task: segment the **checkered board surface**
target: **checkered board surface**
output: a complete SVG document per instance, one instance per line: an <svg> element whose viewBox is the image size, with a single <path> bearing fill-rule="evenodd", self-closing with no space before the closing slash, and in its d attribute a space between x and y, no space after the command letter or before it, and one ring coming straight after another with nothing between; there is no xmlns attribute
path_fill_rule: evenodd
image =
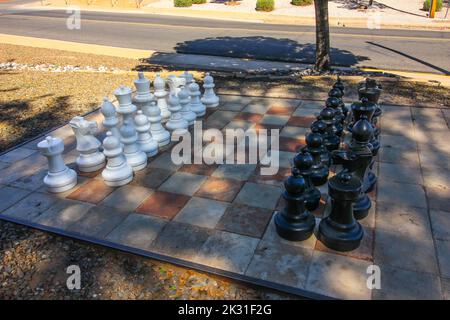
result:
<svg viewBox="0 0 450 320"><path fill-rule="evenodd" d="M37 139L20 148L28 155L2 171L0 194L5 200L0 206L0 218L69 236L141 254L312 297L317 296L371 299L371 292L366 286L366 270L373 260L373 239L375 219L375 193L371 194L373 205L369 216L361 222L365 230L363 242L358 249L347 253L336 252L325 247L313 236L304 242L292 242L282 239L277 235L273 221L273 213L283 208L282 182L290 173L291 162L297 150L304 145L304 137L323 106L318 102L282 99L256 98L226 95L221 97L221 105L213 110L209 109L203 121L203 128L233 128L280 129L280 168L277 174L268 177L260 174L260 164L174 165L170 159L173 143L159 151L157 156L150 158L147 168L136 173L133 182L117 189L104 184L100 171L89 174L79 173L78 186L62 194L49 194L42 183L47 167L46 160L36 149ZM67 164L74 169L77 155L74 138L70 127L64 126L49 134L63 138L66 146L64 157ZM320 207L313 212L319 222L327 208L327 186L320 187L323 196ZM102 123L102 115L97 111L85 117ZM98 135L101 140L104 136L104 132Z"/></svg>

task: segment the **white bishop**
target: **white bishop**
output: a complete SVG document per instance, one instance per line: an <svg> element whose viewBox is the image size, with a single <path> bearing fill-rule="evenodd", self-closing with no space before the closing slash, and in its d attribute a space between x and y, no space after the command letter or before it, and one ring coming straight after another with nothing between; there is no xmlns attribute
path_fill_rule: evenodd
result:
<svg viewBox="0 0 450 320"><path fill-rule="evenodd" d="M157 74L155 79L154 82L154 86L155 90L154 94L156 98L157 104L161 112L161 122L164 123L168 121L170 117L170 112L168 109L167 100L166 100L168 93L166 90L165 85L165 79L161 78L159 74Z"/></svg>
<svg viewBox="0 0 450 320"><path fill-rule="evenodd" d="M120 135L119 128L118 130L119 121L115 107L109 100L106 96L103 99L103 103L101 107L101 113L103 114L104 118L103 122L102 123L106 130L111 132L116 138L120 140L121 136Z"/></svg>

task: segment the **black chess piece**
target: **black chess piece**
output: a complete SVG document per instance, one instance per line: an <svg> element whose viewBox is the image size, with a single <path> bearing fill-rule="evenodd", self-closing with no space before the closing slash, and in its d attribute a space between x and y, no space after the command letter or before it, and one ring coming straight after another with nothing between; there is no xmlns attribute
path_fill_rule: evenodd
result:
<svg viewBox="0 0 450 320"><path fill-rule="evenodd" d="M370 147L373 157L376 156L380 148L380 144L379 140L376 136L377 129L373 122L373 118L377 109L377 105L369 100L365 97L363 97L360 102L356 102L352 104L352 111L353 119L354 123L363 117L369 120L371 124L373 129L373 133L370 142ZM367 193L373 190L377 182L377 178L372 170L374 163L374 159L372 159L367 176L365 183L363 185L363 189L365 193ZM351 133L353 124L352 123L348 125L348 129Z"/></svg>
<svg viewBox="0 0 450 320"><path fill-rule="evenodd" d="M328 178L329 172L328 168L331 161L329 152L323 144L323 140L321 135L319 133L317 128L314 128L311 133L306 136L306 146L301 149L304 152L310 153L313 159L311 178L312 183L316 186L319 186L325 184Z"/></svg>
<svg viewBox="0 0 450 320"><path fill-rule="evenodd" d="M318 230L318 239L327 247L337 251L350 251L359 247L364 234L362 226L355 220L353 210L353 204L360 195L362 187L361 181L350 172L346 170L344 170L329 180L328 185L329 195L331 199L331 211L330 215L321 220Z"/></svg>
<svg viewBox="0 0 450 320"><path fill-rule="evenodd" d="M321 147L322 152L321 156L322 162L324 166L329 167L331 164L331 155L328 150L323 143L323 139L326 133L326 125L323 121L319 120L317 120L310 127L312 132L318 134L322 138Z"/></svg>
<svg viewBox="0 0 450 320"><path fill-rule="evenodd" d="M329 91L328 96L330 97L334 97L338 99L339 99L339 107L341 110L345 118L347 117L349 111L344 102L343 103L343 98L344 92L339 89L338 88L333 86L333 88Z"/></svg>
<svg viewBox="0 0 450 320"><path fill-rule="evenodd" d="M314 185L311 178L312 176L312 168L314 161L313 156L309 152L305 151L301 151L295 156L293 161L295 168L297 168L305 180L306 185L305 194L305 198L306 202L305 205L307 210L312 211L319 207L321 197L321 193Z"/></svg>
<svg viewBox="0 0 450 320"><path fill-rule="evenodd" d="M330 151L337 150L340 144L340 138L336 134L336 130L334 126L335 122L334 117L334 109L327 107L320 112L320 117L322 122L326 125L325 132L322 136L325 147Z"/></svg>
<svg viewBox="0 0 450 320"><path fill-rule="evenodd" d="M337 81L333 84L333 88L337 88L337 89L341 90L344 96L345 92L345 88L344 84L341 79L339 75L337 77Z"/></svg>
<svg viewBox="0 0 450 320"><path fill-rule="evenodd" d="M359 220L364 218L368 215L371 204L370 199L364 191L366 190L370 182L368 177L369 167L372 162L373 157L370 142L373 135L373 128L371 124L364 115L354 124L352 134L352 139L349 147L351 152L355 154L357 158L349 169L354 171L356 177L360 178L362 185L362 191L353 206L355 218Z"/></svg>
<svg viewBox="0 0 450 320"><path fill-rule="evenodd" d="M336 134L341 137L343 130L343 125L345 118L340 108L339 107L339 99L335 97L330 97L326 100L325 105L327 107L331 107L334 111L334 118L336 122L335 125L336 130Z"/></svg>
<svg viewBox="0 0 450 320"><path fill-rule="evenodd" d="M366 77L365 81L359 83L358 86L358 94L360 101L362 98L366 98L371 102L377 104L381 95L382 87L375 79L367 78Z"/></svg>
<svg viewBox="0 0 450 320"><path fill-rule="evenodd" d="M376 109L371 121L374 126L375 130L374 134L377 140L379 135L379 130L376 125L379 117L381 116L382 110L378 103L382 90L382 86L374 79L366 78L366 80L358 84L358 93L359 99L367 98L368 100L376 105Z"/></svg>
<svg viewBox="0 0 450 320"><path fill-rule="evenodd" d="M283 238L292 241L303 241L310 237L313 233L315 226L315 217L305 208L306 198L305 200L306 181L300 174L298 168L292 168L292 175L287 178L284 183L285 190L283 196L286 202L285 208L281 211L276 213L274 221L278 235Z"/></svg>

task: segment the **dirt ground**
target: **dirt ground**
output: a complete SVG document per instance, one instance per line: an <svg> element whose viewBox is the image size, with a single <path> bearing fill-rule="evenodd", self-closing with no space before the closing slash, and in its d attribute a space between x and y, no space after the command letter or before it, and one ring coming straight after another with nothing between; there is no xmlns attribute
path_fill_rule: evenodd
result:
<svg viewBox="0 0 450 320"><path fill-rule="evenodd" d="M293 298L260 288L253 288L225 279L159 262L56 236L24 227L0 221L0 299L202 299L264 299ZM166 75L168 71L154 68L136 60L98 56L61 51L0 44L0 152L67 122L73 117L97 109L105 95L113 98L112 91L121 84L131 86L136 76L135 69L145 69L147 77L154 79L156 70ZM295 79L265 80L242 80L217 75L217 88L226 88L229 93L245 94L254 93L269 94L273 88L285 88L293 97L302 98L324 97L336 77L307 77ZM448 89L435 84L420 84L396 78L379 78L384 87L383 99L391 103L450 107L450 94ZM82 290L72 292L66 288L66 267L73 264L79 265L82 273ZM345 77L349 88L354 88L356 83L364 78L360 77ZM356 91L349 89L346 96L354 96Z"/></svg>

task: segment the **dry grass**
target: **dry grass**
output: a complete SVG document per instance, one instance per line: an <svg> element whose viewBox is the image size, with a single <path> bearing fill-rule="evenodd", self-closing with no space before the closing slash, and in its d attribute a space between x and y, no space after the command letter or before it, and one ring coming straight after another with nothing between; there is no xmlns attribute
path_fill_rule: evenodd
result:
<svg viewBox="0 0 450 320"><path fill-rule="evenodd" d="M15 62L21 64L31 64L35 65L46 64L52 64L60 66L68 65L77 66L90 66L94 68L103 67L114 68L124 70L132 70L141 63L138 60L99 55L81 53L59 50L32 47L6 44L0 44L0 62Z"/></svg>

